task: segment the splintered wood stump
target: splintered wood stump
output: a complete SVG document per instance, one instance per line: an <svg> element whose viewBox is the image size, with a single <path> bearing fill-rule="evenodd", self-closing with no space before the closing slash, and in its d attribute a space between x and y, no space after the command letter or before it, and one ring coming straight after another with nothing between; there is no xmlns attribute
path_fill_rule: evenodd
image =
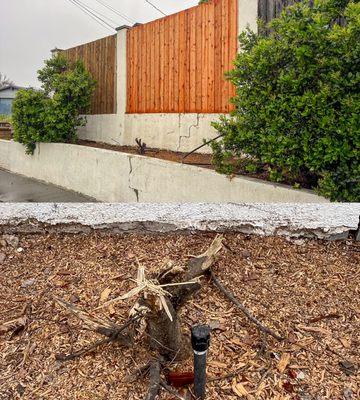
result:
<svg viewBox="0 0 360 400"><path fill-rule="evenodd" d="M215 257L222 247L223 236L217 236L209 247L206 252L197 257L190 259L185 270L181 270L176 273L172 269L168 269L158 275L158 280L160 284L165 284L184 283L186 284L164 287L169 294L166 298L166 302L172 318L170 319L164 308L160 309L155 298L150 297L147 299L143 299L143 302L150 311L146 315L147 327L147 331L152 349L156 350L167 359L172 360L179 360L187 358L192 354L189 335L184 336L182 333L180 320L177 312L181 306L201 288L201 285L197 279L204 274L208 273L216 258ZM168 280L171 276L171 281Z"/></svg>
<svg viewBox="0 0 360 400"><path fill-rule="evenodd" d="M144 267L139 264L138 275L136 281L138 286L127 293L105 303L97 308L101 308L117 301L128 299L135 295L140 297L131 312L132 316L123 326L118 326L109 320L84 311L72 304L56 297L53 298L59 305L65 308L82 321L85 327L100 334L107 336L108 340L98 341L94 345L79 351L69 356L60 356L63 360L84 354L104 343L115 340L126 346L131 345L134 334L133 328L144 318L146 325L145 333L149 340L151 348L166 360L180 360L191 356L191 348L189 335L183 335L181 328L181 322L178 315L179 308L202 287L198 278L209 272L216 258L216 255L222 247L223 236L218 235L205 252L197 257L191 258L185 268L174 267L168 268L150 280L146 278Z"/></svg>
<svg viewBox="0 0 360 400"><path fill-rule="evenodd" d="M148 312L146 317L147 325L147 331L149 338L151 348L169 360L179 360L187 358L189 355L189 342L187 342L182 334L180 320L170 300L167 298L166 300L168 308L172 317L172 321L164 310L165 309L159 310L155 304L155 306L148 303L150 311Z"/></svg>

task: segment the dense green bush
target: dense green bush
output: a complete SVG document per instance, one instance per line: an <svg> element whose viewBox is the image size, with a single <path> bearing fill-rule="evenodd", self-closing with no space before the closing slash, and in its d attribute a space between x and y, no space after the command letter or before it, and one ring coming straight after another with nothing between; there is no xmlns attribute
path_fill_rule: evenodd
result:
<svg viewBox="0 0 360 400"><path fill-rule="evenodd" d="M26 145L26 153L33 153L37 142L73 142L77 136L77 128L85 124L85 117L81 117L79 113L86 113L90 106L90 100L95 87L95 82L84 66L82 62L71 63L61 56L57 56L45 62L45 67L38 72L38 78L42 85L42 90L28 89L19 91L13 103L12 116L15 140Z"/></svg>
<svg viewBox="0 0 360 400"><path fill-rule="evenodd" d="M299 3L283 11L282 16L270 23L270 35L266 37L248 31L243 33L240 38L243 51L236 57L234 70L229 73L229 78L236 87L235 110L231 116L214 125L223 136L220 142L213 144L214 162L219 172L230 173L236 171L237 163L244 154L251 156L253 162L270 166L273 179L279 181L285 175L294 177L311 176L315 187L320 194L339 201L360 201L360 5L359 1L339 0L316 1L312 8L305 2ZM339 16L345 16L347 23L342 27L336 23Z"/></svg>

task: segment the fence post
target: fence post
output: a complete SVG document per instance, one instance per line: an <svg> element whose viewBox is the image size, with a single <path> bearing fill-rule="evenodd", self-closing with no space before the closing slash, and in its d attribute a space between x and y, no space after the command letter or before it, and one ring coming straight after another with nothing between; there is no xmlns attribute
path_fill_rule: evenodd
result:
<svg viewBox="0 0 360 400"><path fill-rule="evenodd" d="M116 28L117 33L116 54L116 113L120 119L122 137L125 127L125 115L126 111L127 89L127 32L130 27L126 25Z"/></svg>
<svg viewBox="0 0 360 400"><path fill-rule="evenodd" d="M248 27L255 32L258 32L258 26L257 22L258 18L258 0L238 0L238 35ZM239 49L240 51L240 46Z"/></svg>

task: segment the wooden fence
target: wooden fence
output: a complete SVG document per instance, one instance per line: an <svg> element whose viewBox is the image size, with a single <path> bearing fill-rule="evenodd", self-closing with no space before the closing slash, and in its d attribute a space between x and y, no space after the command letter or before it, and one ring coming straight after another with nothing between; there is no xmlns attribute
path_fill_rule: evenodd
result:
<svg viewBox="0 0 360 400"><path fill-rule="evenodd" d="M258 15L259 19L263 21L267 25L271 20L280 16L283 9L297 2L303 1L307 1L311 7L314 3L314 0L258 0ZM344 17L339 17L336 21L339 25L344 26L346 25L346 21ZM266 28L263 34L269 34L270 30Z"/></svg>
<svg viewBox="0 0 360 400"><path fill-rule="evenodd" d="M96 90L92 98L90 114L111 114L116 112L116 35L112 35L98 40L69 49L63 51L62 54L72 61L82 59L86 67L97 82Z"/></svg>
<svg viewBox="0 0 360 400"><path fill-rule="evenodd" d="M233 86L224 77L225 72L230 70L237 51L237 0L213 0L206 3L146 24L137 26L128 31L127 40L127 113L228 113L232 107L228 101L235 93Z"/></svg>
<svg viewBox="0 0 360 400"><path fill-rule="evenodd" d="M283 9L288 6L294 4L295 2L301 0L258 0L258 17L266 24L270 22L271 20L280 16Z"/></svg>

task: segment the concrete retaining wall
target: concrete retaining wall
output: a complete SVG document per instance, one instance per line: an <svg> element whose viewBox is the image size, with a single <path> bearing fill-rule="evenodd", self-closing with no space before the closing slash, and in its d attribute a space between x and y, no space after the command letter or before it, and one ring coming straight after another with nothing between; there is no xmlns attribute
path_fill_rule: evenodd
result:
<svg viewBox="0 0 360 400"><path fill-rule="evenodd" d="M12 141L0 140L0 168L4 169L49 183L87 195L100 201L115 202L247 202L300 202L315 203L328 202L324 198L317 196L313 192L305 190L296 190L284 185L274 184L250 178L240 177L228 178L211 170L142 156L128 154L90 147L58 143L43 143L38 145L33 156L26 155L24 147L20 144Z"/></svg>
<svg viewBox="0 0 360 400"><path fill-rule="evenodd" d="M156 148L174 151L188 152L201 145L204 139L208 140L215 137L219 134L211 125L212 122L219 120L220 114L126 114L124 115L120 114L100 115L86 115L87 121L86 127L82 127L78 130L79 138L98 142L128 146L136 146L135 138L141 138L146 143L148 148ZM212 151L208 145L198 151L204 153L209 153Z"/></svg>
<svg viewBox="0 0 360 400"><path fill-rule="evenodd" d="M104 143L109 143L113 145L121 143L123 130L124 130L122 118L116 114L104 114L100 115L86 115L87 122L86 126L78 128L78 135L80 139L84 139Z"/></svg>
<svg viewBox="0 0 360 400"><path fill-rule="evenodd" d="M122 142L125 145L135 145L135 138L140 138L146 143L148 147L164 149L175 151L188 152L201 145L204 139L207 140L217 137L218 133L211 125L212 122L219 120L220 114L125 114L125 127ZM212 152L209 146L205 146L198 151L206 153Z"/></svg>
<svg viewBox="0 0 360 400"><path fill-rule="evenodd" d="M45 204L14 203L10 204L0 204L0 232L40 232L54 230L72 232L84 232L94 229L106 229L115 232L160 232L183 231L215 231L222 232L226 231L258 234L263 235L277 235L293 237L306 237L322 239L346 239L351 231L355 232L358 228L360 209L360 204L266 204L83 204L61 204L51 203Z"/></svg>

